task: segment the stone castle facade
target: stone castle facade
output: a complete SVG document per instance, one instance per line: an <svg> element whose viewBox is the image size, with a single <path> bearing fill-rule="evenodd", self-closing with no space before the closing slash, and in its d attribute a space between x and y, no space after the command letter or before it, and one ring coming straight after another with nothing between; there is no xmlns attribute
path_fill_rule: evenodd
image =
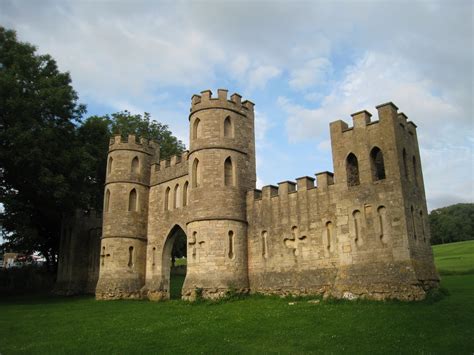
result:
<svg viewBox="0 0 474 355"><path fill-rule="evenodd" d="M378 121L371 121L371 114L365 110L352 114L353 127L342 121L331 122L330 127L334 173L322 172L316 174L316 179L306 176L256 190L254 104L235 93L228 99L226 90L219 90L216 98L209 90L193 96L189 118L190 132L190 148L180 156L160 161L159 145L130 135L127 140L117 136L111 140L109 150L100 253L100 270L95 294L97 299L142 298L157 300L169 298L170 282L171 250L178 231L182 230L187 236L187 273L182 292L182 298L192 300L198 294L206 298L219 298L229 291L274 294L322 295L346 298L393 299L412 300L423 299L428 289L438 286L439 278L434 265L416 127L392 102L377 106Z"/></svg>

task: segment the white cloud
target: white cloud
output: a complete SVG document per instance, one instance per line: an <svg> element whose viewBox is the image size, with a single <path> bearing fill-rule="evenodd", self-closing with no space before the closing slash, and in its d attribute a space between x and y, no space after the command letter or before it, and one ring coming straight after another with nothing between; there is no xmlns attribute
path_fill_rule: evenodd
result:
<svg viewBox="0 0 474 355"><path fill-rule="evenodd" d="M268 81L280 75L281 74L281 70L273 66L269 65L261 65L251 70L248 74L248 86L249 90L258 89L264 89Z"/></svg>
<svg viewBox="0 0 474 355"><path fill-rule="evenodd" d="M289 84L293 89L299 90L306 89L315 85L324 83L328 75L330 75L332 70L332 65L330 61L326 58L314 58L304 63L302 67L295 69L291 72Z"/></svg>

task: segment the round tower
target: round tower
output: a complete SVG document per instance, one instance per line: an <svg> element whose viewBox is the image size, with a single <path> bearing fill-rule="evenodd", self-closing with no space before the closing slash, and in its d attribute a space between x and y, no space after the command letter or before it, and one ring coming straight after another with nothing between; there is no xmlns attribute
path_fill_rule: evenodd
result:
<svg viewBox="0 0 474 355"><path fill-rule="evenodd" d="M150 176L150 164L157 148L154 143L142 139L138 143L134 135L129 135L127 141L118 135L111 139L109 147L104 198L103 227L100 254L100 267L99 278L96 289L96 299L140 298L140 290L144 283L145 275L146 251L146 239L149 182Z"/></svg>
<svg viewBox="0 0 474 355"><path fill-rule="evenodd" d="M241 102L241 95L234 94L227 100L227 90L218 90L218 98L211 98L211 91L204 91L200 95L193 95L189 120L190 128L189 175L190 173L189 206L192 211L191 217L187 224L188 248L187 275L183 290L183 298L192 298L196 290L202 290L202 297L215 298L223 296L227 291L248 292L246 195L247 191L255 188L256 178L254 124L254 104L249 101Z"/></svg>

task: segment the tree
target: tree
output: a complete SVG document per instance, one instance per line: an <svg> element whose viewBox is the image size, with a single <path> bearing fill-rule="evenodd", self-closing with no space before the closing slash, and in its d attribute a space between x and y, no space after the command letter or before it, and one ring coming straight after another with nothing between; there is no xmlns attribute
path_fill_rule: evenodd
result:
<svg viewBox="0 0 474 355"><path fill-rule="evenodd" d="M474 204L456 204L449 206L433 210L429 215L429 220L431 232L431 244L440 244L474 239Z"/></svg>
<svg viewBox="0 0 474 355"><path fill-rule="evenodd" d="M78 103L78 97L71 84L70 74L59 72L55 61L48 55L37 55L35 47L30 44L19 42L14 31L0 27L0 205L4 207L0 214L1 232L6 243L5 248L28 254L38 250L48 261L48 265L54 265L59 247L61 221L78 209L102 209L103 193L109 138L115 133L132 134L159 141L163 158L182 151L185 146L172 135L167 126L151 120L150 114L133 115L126 111L104 116L94 116L82 121L82 115L86 112L85 106Z"/></svg>
<svg viewBox="0 0 474 355"><path fill-rule="evenodd" d="M58 237L62 215L73 210L79 203L76 191L80 191L82 182L80 168L77 163L80 158L71 143L75 141L75 125L85 110L85 106L79 104L77 95L71 85L71 79L68 73L63 73L58 70L56 63L49 55L37 55L35 47L27 43L19 42L14 31L0 27L0 201L5 206L1 218L4 237L10 247L23 252L40 251L48 260L52 260L58 247Z"/></svg>
<svg viewBox="0 0 474 355"><path fill-rule="evenodd" d="M88 166L88 172L91 174L86 178L87 184L85 196L88 206L99 211L102 211L103 195L103 188L105 181L105 173L106 169L109 140L113 135L119 134L125 137L131 134L158 142L160 145L160 159L166 159L173 155L181 153L185 148L182 142L173 136L167 125L151 120L151 116L147 113L142 114L132 114L126 110L109 115L99 116L92 116L86 119L78 129L78 136L85 162Z"/></svg>

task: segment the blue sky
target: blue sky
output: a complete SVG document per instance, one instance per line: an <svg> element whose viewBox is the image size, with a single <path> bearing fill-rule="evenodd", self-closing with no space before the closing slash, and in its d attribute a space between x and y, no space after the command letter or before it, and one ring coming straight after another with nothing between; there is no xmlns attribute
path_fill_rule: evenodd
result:
<svg viewBox="0 0 474 355"><path fill-rule="evenodd" d="M17 31L20 39L37 45L40 53L49 53L56 59L61 70L70 72L81 102L88 106L88 115L110 113L126 109L135 113L150 112L153 118L169 125L173 132L188 146L188 116L191 95L206 89L228 88L230 93L237 92L256 104L257 168L259 186L278 182L333 169L329 140L329 123L340 118L351 123L351 113L366 109L376 117L375 105L391 100L417 124L429 210L458 202L472 202L474 197L473 120L473 1L231 1L160 2L154 1L20 1L0 0L0 24Z"/></svg>

